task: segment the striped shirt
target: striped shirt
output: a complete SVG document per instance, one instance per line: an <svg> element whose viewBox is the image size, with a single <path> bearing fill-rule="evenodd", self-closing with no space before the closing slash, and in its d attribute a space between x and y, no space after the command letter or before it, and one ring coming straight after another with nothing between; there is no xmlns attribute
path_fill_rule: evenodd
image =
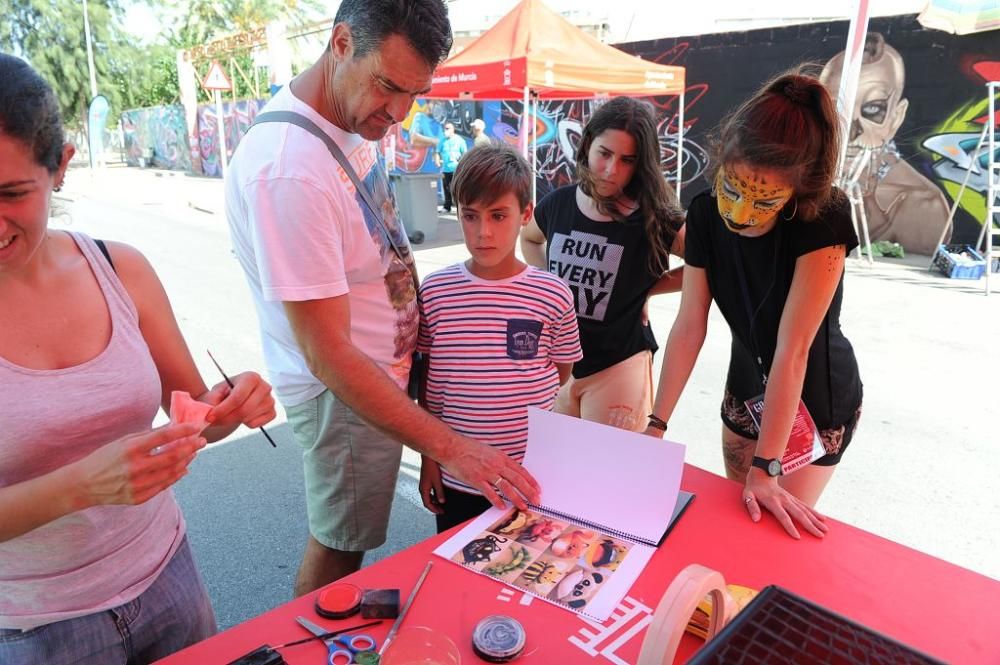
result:
<svg viewBox="0 0 1000 665"><path fill-rule="evenodd" d="M528 429L527 406L552 410L560 385L557 364L572 363L582 359L574 300L567 286L558 277L530 266L517 275L503 280L484 280L473 275L460 263L430 274L420 287L418 298L421 312L418 350L429 355L426 382L426 408L459 433L499 448L518 461L525 455ZM480 493L454 478L442 466L443 483L457 490Z"/></svg>

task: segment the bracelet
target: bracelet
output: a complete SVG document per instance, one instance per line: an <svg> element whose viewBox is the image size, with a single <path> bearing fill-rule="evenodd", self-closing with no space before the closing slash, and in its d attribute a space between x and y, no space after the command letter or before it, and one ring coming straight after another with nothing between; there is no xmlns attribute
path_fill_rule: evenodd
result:
<svg viewBox="0 0 1000 665"><path fill-rule="evenodd" d="M663 432L667 432L667 422L655 415L651 413L648 417L649 421L648 426L659 430Z"/></svg>

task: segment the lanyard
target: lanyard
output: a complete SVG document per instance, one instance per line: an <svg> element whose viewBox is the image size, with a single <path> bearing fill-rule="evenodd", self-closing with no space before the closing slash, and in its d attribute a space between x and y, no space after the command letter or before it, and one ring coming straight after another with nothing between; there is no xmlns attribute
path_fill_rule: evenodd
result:
<svg viewBox="0 0 1000 665"><path fill-rule="evenodd" d="M734 257L734 262L738 275L743 302L747 316L749 327L749 339L750 351L756 362L761 375L763 384L767 385L768 377L766 369L757 345L754 330L757 315L773 290L776 280L777 264L781 241L780 226L774 232L778 234L775 239L775 250L774 265L771 283L757 307L753 309L747 281L743 258L735 237L731 239L731 245Z"/></svg>

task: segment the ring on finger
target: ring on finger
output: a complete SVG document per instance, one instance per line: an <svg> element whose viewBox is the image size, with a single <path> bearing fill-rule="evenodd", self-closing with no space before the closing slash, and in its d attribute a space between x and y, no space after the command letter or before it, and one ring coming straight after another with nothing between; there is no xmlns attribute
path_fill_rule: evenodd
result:
<svg viewBox="0 0 1000 665"><path fill-rule="evenodd" d="M752 495L748 495L744 497L744 503L748 506L754 501L754 497Z"/></svg>

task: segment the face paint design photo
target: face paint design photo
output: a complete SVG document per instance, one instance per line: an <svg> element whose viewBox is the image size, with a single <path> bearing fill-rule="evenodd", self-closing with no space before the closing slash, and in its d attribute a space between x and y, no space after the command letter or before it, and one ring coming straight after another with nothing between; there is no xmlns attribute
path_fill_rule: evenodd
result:
<svg viewBox="0 0 1000 665"><path fill-rule="evenodd" d="M482 536L468 543L453 559L466 565L470 565L491 563L499 553L505 549L504 544L508 543L508 539L496 536L492 534L483 534Z"/></svg>
<svg viewBox="0 0 1000 665"><path fill-rule="evenodd" d="M760 168L754 168L738 163L733 165L725 164L718 172L715 185L715 192L719 214L730 231L744 235L761 235L768 230L782 208L793 197L794 189L776 171Z"/></svg>

